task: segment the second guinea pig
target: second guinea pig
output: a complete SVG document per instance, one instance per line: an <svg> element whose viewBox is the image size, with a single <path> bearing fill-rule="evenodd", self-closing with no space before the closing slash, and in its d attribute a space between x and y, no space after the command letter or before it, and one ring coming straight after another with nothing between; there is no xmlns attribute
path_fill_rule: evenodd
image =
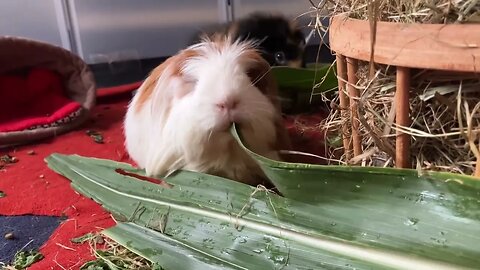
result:
<svg viewBox="0 0 480 270"><path fill-rule="evenodd" d="M254 12L226 24L220 24L207 27L202 31L197 33L193 41L195 43L206 33L210 35L223 34L227 34L231 36L235 39L256 41L260 44L257 47L262 57L272 66L278 66L305 67L305 63L304 54L306 42L304 34L298 26L295 21L283 15L264 12Z"/></svg>
<svg viewBox="0 0 480 270"><path fill-rule="evenodd" d="M265 183L265 177L259 166L237 143L229 131L233 123L239 126L244 141L251 150L272 159L280 160L279 150L290 148L290 142L282 120L275 81L270 72L270 66L262 57L251 42L233 39L227 36L207 38L179 52L154 69L138 90L129 105L124 122L125 142L127 152L140 168L144 168L148 176L164 176L181 169L211 174L254 185Z"/></svg>

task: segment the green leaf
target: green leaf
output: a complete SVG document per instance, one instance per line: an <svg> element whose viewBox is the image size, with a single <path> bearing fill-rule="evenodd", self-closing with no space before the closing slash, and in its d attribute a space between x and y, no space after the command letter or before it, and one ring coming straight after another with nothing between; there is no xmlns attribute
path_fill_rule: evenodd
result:
<svg viewBox="0 0 480 270"><path fill-rule="evenodd" d="M4 163L5 164L11 164L16 163L18 162L18 158L15 157L8 154L4 155L0 157L0 162Z"/></svg>
<svg viewBox="0 0 480 270"><path fill-rule="evenodd" d="M284 66L276 66L272 67L272 73L281 89L294 89L298 91L304 91L310 95L313 89L317 93L335 89L338 85L338 81L334 72L336 66L328 65L323 65L323 66L304 68L296 68Z"/></svg>
<svg viewBox="0 0 480 270"><path fill-rule="evenodd" d="M283 66L276 66L272 67L272 73L278 84L279 88L279 94L282 105L283 112L303 111L322 102L322 98L318 94L327 92L336 89L338 86L338 81L334 72L336 67L329 65L324 65L324 66L305 68L295 68Z"/></svg>
<svg viewBox="0 0 480 270"><path fill-rule="evenodd" d="M82 158L77 156L64 156L55 154L48 158L49 166L72 180L72 186L84 194L100 202L110 211L126 217L137 224L159 231L163 231L172 237L172 241L183 241L186 249L195 252L206 248L209 255L219 261L224 261L223 256L232 257L233 264L240 264L249 269L262 265L269 269L277 265L282 266L282 256L290 254L289 265L311 265L315 269L323 264L336 264L341 261L350 264L356 260L339 256L304 245L287 244L278 234L270 237L266 233L251 230L251 236L245 235L248 229L238 231L233 224L246 218L254 220L266 213L267 224L272 224L278 219L274 216L275 210L268 207L278 199L259 193L255 197L250 195L256 190L249 186L222 178L188 172L182 172L168 179L175 187L169 190L154 184L117 174L115 169L120 167L131 172L142 173L121 163ZM131 249L140 255L147 249L146 239L142 239L139 234L129 239L137 239L137 249ZM163 259L144 255L165 267ZM128 240L123 240L119 237L112 238L129 248ZM245 205L249 205L247 212L234 219L241 212ZM162 248L161 253L171 259L171 255ZM210 213L197 208L211 208ZM173 264L177 264L178 257L174 256ZM160 245L157 240L153 246ZM192 269L179 267L173 269ZM142 231L140 234L151 236ZM265 254L258 257L258 252ZM322 262L317 260L325 257ZM223 219L218 220L219 214ZM188 265L193 262L187 260ZM222 203L226 198L228 202ZM358 262L358 265L366 264Z"/></svg>
<svg viewBox="0 0 480 270"><path fill-rule="evenodd" d="M2 191L0 191L0 198L2 198L6 196L6 193Z"/></svg>
<svg viewBox="0 0 480 270"><path fill-rule="evenodd" d="M116 173L117 168L144 175L143 171L132 168L128 164L99 159L53 154L47 158L48 166L71 180L73 188L100 203L111 212L128 220L104 232L131 250L168 269L412 269L459 269L476 267L480 264L479 231L480 220L479 183L468 177L462 179L463 184L435 174L419 176L414 171L326 166L318 167L305 164L277 163L251 153L261 164L287 197L283 197L230 180L204 174L182 171L166 179L174 187L170 188Z"/></svg>
<svg viewBox="0 0 480 270"><path fill-rule="evenodd" d="M83 264L80 268L80 270L109 270L111 269L107 263L100 259L98 259L96 260L90 261Z"/></svg>
<svg viewBox="0 0 480 270"><path fill-rule="evenodd" d="M71 239L70 241L73 243L80 243L80 244L90 240L96 237L95 236L95 235L91 233L88 233L84 235L76 238Z"/></svg>
<svg viewBox="0 0 480 270"><path fill-rule="evenodd" d="M340 235L355 242L366 243L373 246L443 261L473 266L479 263L478 241L480 240L480 179L468 176L448 173L428 171L422 172L406 169L345 166L333 166L280 162L272 160L254 153L244 145L234 126L232 130L234 136L241 145L261 166L269 178L283 195L289 198L322 206L317 214L326 220L331 220L336 229L333 235Z"/></svg>
<svg viewBox="0 0 480 270"><path fill-rule="evenodd" d="M341 135L337 135L333 136L330 136L326 137L326 140L329 146L332 147L338 147L342 146L343 141L341 140L343 139Z"/></svg>
<svg viewBox="0 0 480 270"><path fill-rule="evenodd" d="M29 251L23 251L16 253L16 254L13 261L13 267L16 269L25 269L35 263L43 259L44 257L42 254L37 251L33 250Z"/></svg>
<svg viewBox="0 0 480 270"><path fill-rule="evenodd" d="M100 132L93 130L88 130L87 129L86 134L91 137L94 141L95 142L99 144L103 144L104 143L104 139L102 134Z"/></svg>

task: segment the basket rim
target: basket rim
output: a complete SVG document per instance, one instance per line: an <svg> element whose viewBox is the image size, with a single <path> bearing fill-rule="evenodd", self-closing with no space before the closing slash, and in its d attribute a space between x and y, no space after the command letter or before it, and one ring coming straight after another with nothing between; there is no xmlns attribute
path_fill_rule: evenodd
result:
<svg viewBox="0 0 480 270"><path fill-rule="evenodd" d="M379 21L377 25L377 32L373 58L375 63L412 68L480 73L480 27L476 24L432 24L387 22ZM345 13L330 17L329 37L331 49L338 55L365 61L370 61L371 51L370 21L351 18Z"/></svg>

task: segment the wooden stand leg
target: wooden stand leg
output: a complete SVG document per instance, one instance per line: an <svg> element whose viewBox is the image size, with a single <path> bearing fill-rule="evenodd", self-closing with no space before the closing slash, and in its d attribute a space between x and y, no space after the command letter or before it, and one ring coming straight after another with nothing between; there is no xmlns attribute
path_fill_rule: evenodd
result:
<svg viewBox="0 0 480 270"><path fill-rule="evenodd" d="M347 64L348 82L347 89L350 97L351 119L354 156L358 156L362 153L361 140L359 128L359 123L357 110L358 106L357 98L359 97L359 90L352 86L357 85L358 79L356 75L358 67L358 60L350 58L347 58Z"/></svg>
<svg viewBox="0 0 480 270"><path fill-rule="evenodd" d="M346 93L346 81L348 80L347 75L347 65L346 58L342 55L336 55L338 83L340 105L342 124L342 135L345 157L347 161L351 159L351 142L349 134L348 126L345 121L348 117L349 102L348 97Z"/></svg>
<svg viewBox="0 0 480 270"><path fill-rule="evenodd" d="M409 100L410 78L410 69L403 67L397 67L396 83L397 85L395 100L396 106L396 123L398 126L409 127L410 123L409 112ZM401 168L407 168L411 167L410 160L410 135L397 130L396 135L396 155L395 159L396 167Z"/></svg>

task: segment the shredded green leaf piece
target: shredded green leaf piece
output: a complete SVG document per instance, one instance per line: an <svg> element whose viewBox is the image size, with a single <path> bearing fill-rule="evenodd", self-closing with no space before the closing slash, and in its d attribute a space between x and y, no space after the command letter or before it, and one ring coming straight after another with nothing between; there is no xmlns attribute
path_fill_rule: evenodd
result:
<svg viewBox="0 0 480 270"><path fill-rule="evenodd" d="M336 135L334 136L330 136L326 138L328 144L333 147L338 147L342 146L342 136L340 135Z"/></svg>
<svg viewBox="0 0 480 270"><path fill-rule="evenodd" d="M25 269L35 263L43 259L44 257L42 254L37 251L33 250L29 250L31 251L24 251L18 252L15 256L13 263L14 268L17 269Z"/></svg>
<svg viewBox="0 0 480 270"><path fill-rule="evenodd" d="M8 154L7 154L5 155L4 155L0 157L0 161L6 164L8 164L17 163L18 161L19 160L15 157Z"/></svg>
<svg viewBox="0 0 480 270"><path fill-rule="evenodd" d="M80 270L110 270L110 268L107 263L100 259L98 259L96 260L90 261L85 263L81 266Z"/></svg>
<svg viewBox="0 0 480 270"><path fill-rule="evenodd" d="M89 136L97 143L102 144L104 143L104 139L102 134L100 132L92 130L87 130L86 133Z"/></svg>
<svg viewBox="0 0 480 270"><path fill-rule="evenodd" d="M6 193L2 191L0 191L0 198L2 198L6 196Z"/></svg>
<svg viewBox="0 0 480 270"><path fill-rule="evenodd" d="M76 238L71 239L70 241L73 243L81 244L90 240L96 237L95 236L95 235L91 233L88 233L84 235Z"/></svg>

